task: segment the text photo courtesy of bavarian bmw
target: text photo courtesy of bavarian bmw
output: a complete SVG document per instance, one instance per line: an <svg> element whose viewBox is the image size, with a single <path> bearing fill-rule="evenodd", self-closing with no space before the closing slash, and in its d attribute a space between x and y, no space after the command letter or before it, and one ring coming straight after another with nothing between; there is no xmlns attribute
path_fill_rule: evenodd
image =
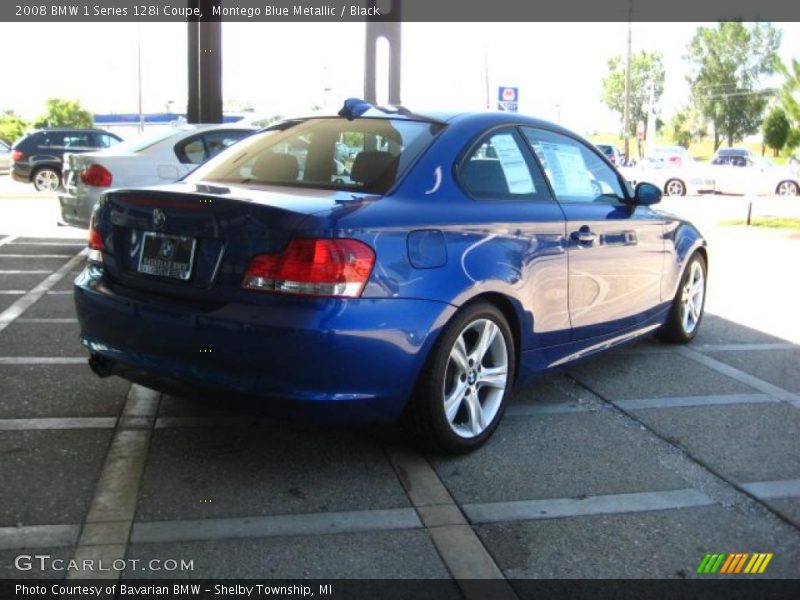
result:
<svg viewBox="0 0 800 600"><path fill-rule="evenodd" d="M90 364L99 375L118 375L163 391L246 398L298 418L352 421L388 421L403 416L424 443L449 453L477 448L493 434L504 412L512 389L547 371L653 332L667 342L689 343L698 330L704 307L708 259L705 241L691 224L651 208L662 196L656 187L642 182L634 190L594 146L558 125L510 113L415 114L403 108L381 108L350 99L337 116L286 120L229 148L174 185L109 191L96 206L90 227L88 264L73 286L82 342L91 353Z"/></svg>

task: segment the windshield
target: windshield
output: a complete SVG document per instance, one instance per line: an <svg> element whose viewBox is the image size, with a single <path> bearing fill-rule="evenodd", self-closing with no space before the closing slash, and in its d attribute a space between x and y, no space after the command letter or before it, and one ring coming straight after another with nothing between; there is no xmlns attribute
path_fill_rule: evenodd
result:
<svg viewBox="0 0 800 600"><path fill-rule="evenodd" d="M350 120L342 118L316 118L289 124L283 131L256 134L197 169L187 180L233 184L276 185L295 187L308 187L372 193L386 193L408 166L430 143L443 126L437 123L396 119L365 118Z"/></svg>

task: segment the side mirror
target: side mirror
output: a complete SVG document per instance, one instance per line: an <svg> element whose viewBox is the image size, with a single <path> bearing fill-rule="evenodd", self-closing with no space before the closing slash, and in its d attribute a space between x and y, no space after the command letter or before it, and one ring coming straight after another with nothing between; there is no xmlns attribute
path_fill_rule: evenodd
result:
<svg viewBox="0 0 800 600"><path fill-rule="evenodd" d="M642 205L647 206L659 203L662 198L662 191L656 186L650 183L644 182L640 182L635 186L634 200L636 205Z"/></svg>

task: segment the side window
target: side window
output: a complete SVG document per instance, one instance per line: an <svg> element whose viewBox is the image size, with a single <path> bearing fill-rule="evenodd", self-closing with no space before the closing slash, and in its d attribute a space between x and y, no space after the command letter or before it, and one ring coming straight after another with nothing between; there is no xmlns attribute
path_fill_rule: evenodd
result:
<svg viewBox="0 0 800 600"><path fill-rule="evenodd" d="M626 197L616 174L595 152L580 142L569 137L549 131L526 127L521 131L541 164L558 200L562 202L600 202L613 203L622 202Z"/></svg>
<svg viewBox="0 0 800 600"><path fill-rule="evenodd" d="M94 134L95 142L95 146L99 148L108 148L118 143L117 139L109 135L100 133Z"/></svg>
<svg viewBox="0 0 800 600"><path fill-rule="evenodd" d="M41 148L46 148L62 146L64 145L64 137L63 133L57 132L49 132L40 134L36 142L37 146Z"/></svg>
<svg viewBox="0 0 800 600"><path fill-rule="evenodd" d="M202 136L194 136L180 142L175 147L175 153L181 163L198 165L206 160L206 151Z"/></svg>
<svg viewBox="0 0 800 600"><path fill-rule="evenodd" d="M536 168L532 171L512 130L506 129L488 135L478 143L476 147L461 165L458 174L460 182L466 191L473 197L479 199L510 199L529 200L534 199L545 200L549 199L549 192L541 175Z"/></svg>
<svg viewBox="0 0 800 600"><path fill-rule="evenodd" d="M63 139L63 145L66 149L75 148L84 149L93 147L91 142L89 133L80 133L76 132L74 133L65 133Z"/></svg>
<svg viewBox="0 0 800 600"><path fill-rule="evenodd" d="M221 131L210 133L204 136L206 146L208 153L208 158L213 157L226 148L249 134L247 131Z"/></svg>

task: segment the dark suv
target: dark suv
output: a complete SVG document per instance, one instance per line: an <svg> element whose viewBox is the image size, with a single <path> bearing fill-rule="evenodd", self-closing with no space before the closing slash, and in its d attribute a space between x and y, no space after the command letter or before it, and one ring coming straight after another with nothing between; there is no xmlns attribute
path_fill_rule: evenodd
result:
<svg viewBox="0 0 800 600"><path fill-rule="evenodd" d="M27 134L16 142L11 150L13 163L11 174L14 179L25 183L32 182L37 191L56 191L61 185L61 176L64 153L79 153L99 150L110 147L121 141L120 137L106 131L97 129L78 129L54 128L37 130Z"/></svg>

